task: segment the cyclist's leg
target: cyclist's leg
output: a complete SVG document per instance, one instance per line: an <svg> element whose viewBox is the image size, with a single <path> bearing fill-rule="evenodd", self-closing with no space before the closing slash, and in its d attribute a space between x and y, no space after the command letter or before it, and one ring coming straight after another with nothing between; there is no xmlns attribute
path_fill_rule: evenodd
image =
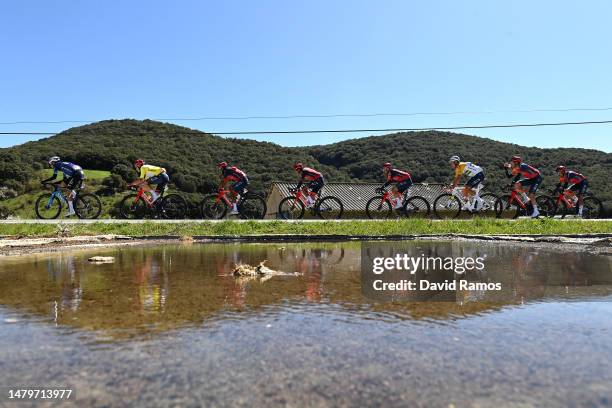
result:
<svg viewBox="0 0 612 408"><path fill-rule="evenodd" d="M402 208L403 204L402 197L405 192L412 186L412 180L410 179L402 182L398 183L392 188L392 192L395 198L394 206L396 210L397 209Z"/></svg>
<svg viewBox="0 0 612 408"><path fill-rule="evenodd" d="M476 194L476 190L480 184L484 181L484 172L480 172L469 179L464 186L463 193L470 203L468 209L469 209L475 205L477 210L481 208L483 203L482 199ZM475 199L472 203L472 196Z"/></svg>
<svg viewBox="0 0 612 408"><path fill-rule="evenodd" d="M159 178L159 182L156 187L156 191L160 196L164 194L165 188L170 181L169 177L167 173L162 173L157 176Z"/></svg>
<svg viewBox="0 0 612 408"><path fill-rule="evenodd" d="M572 186L570 189L572 191L576 194L578 199L578 203L576 211L579 216L582 216L583 207L584 203L584 196L586 193L588 189L588 182L586 179L581 182Z"/></svg>
<svg viewBox="0 0 612 408"><path fill-rule="evenodd" d="M310 191L309 194L310 199L314 202L316 201L319 195L319 194L325 183L324 179L325 178L321 177L315 180L313 180L310 184L309 182L309 187Z"/></svg>
<svg viewBox="0 0 612 408"><path fill-rule="evenodd" d="M535 197L536 191L537 193L538 188L542 181L542 178L539 174L537 177L530 179L529 188L529 198L533 208L533 212L531 216L533 217L537 217L539 215L539 211L537 205Z"/></svg>

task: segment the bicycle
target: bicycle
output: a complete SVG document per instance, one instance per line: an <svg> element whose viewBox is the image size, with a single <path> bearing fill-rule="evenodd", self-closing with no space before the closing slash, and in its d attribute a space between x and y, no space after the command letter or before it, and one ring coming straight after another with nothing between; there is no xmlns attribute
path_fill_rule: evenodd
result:
<svg viewBox="0 0 612 408"><path fill-rule="evenodd" d="M278 213L282 219L301 219L304 217L305 209L308 208L312 215L315 215L322 219L341 219L344 208L341 200L333 196L318 197L316 202L312 206L308 206L307 199L302 190L303 189L291 189L290 191L293 195L283 198L279 204Z"/></svg>
<svg viewBox="0 0 612 408"><path fill-rule="evenodd" d="M37 199L35 203L35 213L39 219L55 219L60 215L63 205L68 206L68 198L63 194L62 189L58 183L42 183L46 186L52 186L54 190L50 193L42 193ZM79 219L93 219L98 218L102 210L101 202L98 197L91 193L81 194L76 190L76 195L73 200L73 208L76 214Z"/></svg>
<svg viewBox="0 0 612 408"><path fill-rule="evenodd" d="M503 189L503 191L511 191L510 195L506 194L499 197L495 203L495 212L497 218L515 219L521 216L530 215L533 211L533 207L529 199L523 201L522 194L525 194L525 190L521 191L521 196L511 185ZM555 206L553 200L549 197L544 195L536 196L536 203L541 216L548 217L553 217L555 213Z"/></svg>
<svg viewBox="0 0 612 408"><path fill-rule="evenodd" d="M456 186L449 192L443 193L436 197L433 206L436 217L440 219L454 219L458 217L463 209L469 211L467 208L470 204L471 199L475 206L475 196L479 197L483 200L482 208L470 211L472 215L480 215L493 217L496 215L495 204L499 197L492 193L487 193L480 195L480 191L484 188L484 184L480 184L476 187L474 196L470 197L464 196L463 192L464 186Z"/></svg>
<svg viewBox="0 0 612 408"><path fill-rule="evenodd" d="M166 196L161 195L157 200L153 201L149 195L145 194L143 187L131 186L129 188L133 190L137 190L135 194L130 194L124 197L120 203L120 214L122 218L129 219L141 219L150 216L153 218L180 219L184 219L187 212L187 204L184 198L177 194L170 194Z"/></svg>
<svg viewBox="0 0 612 408"><path fill-rule="evenodd" d="M394 210L394 206L391 200L391 191L379 188L374 191L382 195L372 197L366 204L366 214L371 219L387 219L391 218ZM396 210L399 214L407 217L424 218L428 217L430 210L430 206L428 202L424 197L418 196L412 196L408 198L407 191L402 194L403 206Z"/></svg>
<svg viewBox="0 0 612 408"><path fill-rule="evenodd" d="M232 203L227 195L231 190L219 189L217 194L212 194L205 196L199 205L202 218L221 219L227 214L228 208L232 207ZM262 219L266 216L267 208L266 201L262 196L246 191L239 199L236 203L240 218L245 219Z"/></svg>
<svg viewBox="0 0 612 408"><path fill-rule="evenodd" d="M554 202L554 215L559 215L563 219L571 209L575 209L578 204L578 197L573 191L565 191L551 190L551 194L557 194L556 198L554 197L545 196ZM583 209L582 218L589 219L594 219L601 218L603 211L603 203L597 198L588 193L587 193L583 199Z"/></svg>

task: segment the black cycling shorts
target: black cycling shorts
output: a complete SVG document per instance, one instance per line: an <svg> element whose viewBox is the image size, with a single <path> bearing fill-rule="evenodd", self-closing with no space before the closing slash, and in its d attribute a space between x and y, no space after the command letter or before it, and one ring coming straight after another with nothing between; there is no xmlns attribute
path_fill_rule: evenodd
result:
<svg viewBox="0 0 612 408"><path fill-rule="evenodd" d="M72 176L68 178L64 178L63 182L66 186L67 189L72 190L80 189L82 187L83 181L85 177L83 171L78 171L80 172L74 172Z"/></svg>
<svg viewBox="0 0 612 408"><path fill-rule="evenodd" d="M411 187L413 183L411 179L409 179L404 181L403 181L396 184L396 187L399 193L403 193Z"/></svg>
<svg viewBox="0 0 612 408"><path fill-rule="evenodd" d="M583 195L587 192L588 186L588 182L586 179L578 183L577 183L570 187L570 190L576 193L576 194Z"/></svg>
<svg viewBox="0 0 612 408"><path fill-rule="evenodd" d="M542 178L540 174L538 176L528 179L527 178L518 180L518 184L519 182L523 187L528 186L530 186L529 191L529 193L535 193L542 182Z"/></svg>
<svg viewBox="0 0 612 408"><path fill-rule="evenodd" d="M325 182L323 177L321 177L317 179L312 181L308 184L308 188L313 192L317 194L319 193L323 186L324 186Z"/></svg>

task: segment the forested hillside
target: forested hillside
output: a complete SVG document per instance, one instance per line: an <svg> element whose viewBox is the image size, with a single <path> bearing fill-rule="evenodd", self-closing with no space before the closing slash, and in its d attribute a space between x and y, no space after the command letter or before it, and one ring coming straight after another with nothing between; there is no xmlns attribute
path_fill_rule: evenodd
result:
<svg viewBox="0 0 612 408"><path fill-rule="evenodd" d="M514 154L522 155L526 161L541 169L545 178L545 188L556 184L554 173L555 166L562 163L588 176L594 193L612 202L610 177L612 168L612 154L586 149L542 149L503 143L480 137L437 131L401 133L350 140L329 145L291 148L269 143L250 140L218 137L184 127L152 121L122 120L109 120L70 129L52 137L0 150L0 186L14 194L21 194L32 188L36 172L45 167L48 157L58 154L63 159L73 161L88 169L111 171L112 175L102 182L108 192L117 192L136 175L131 165L136 157L167 168L175 187L187 193L196 194L212 191L218 182L216 163L225 160L247 171L255 190L264 191L272 180L295 180L292 164L298 160L321 170L329 181L381 181L381 162L390 161L396 166L411 171L416 182L447 182L452 178L447 158L455 154L486 167L488 190L496 191L508 182L498 166Z"/></svg>

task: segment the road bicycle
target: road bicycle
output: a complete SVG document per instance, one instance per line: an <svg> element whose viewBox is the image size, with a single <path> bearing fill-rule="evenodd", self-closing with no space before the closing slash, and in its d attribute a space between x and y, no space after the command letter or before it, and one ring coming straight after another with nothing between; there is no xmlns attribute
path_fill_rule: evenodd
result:
<svg viewBox="0 0 612 408"><path fill-rule="evenodd" d="M471 216L478 215L496 217L495 204L499 197L492 193L485 193L480 196L480 192L484 187L482 183L476 187L474 196L466 197L463 193L464 186L456 186L451 191L440 194L434 201L433 206L436 217L440 219L455 219L460 215L462 210L468 211ZM475 199L476 195L482 199L482 205L480 209L467 210L470 205L475 205Z"/></svg>
<svg viewBox="0 0 612 408"><path fill-rule="evenodd" d="M366 214L371 219L388 219L393 217L394 211L393 199L391 191L380 188L374 191L382 195L372 197L366 204ZM403 204L401 208L395 210L396 216L401 217L427 218L430 212L430 206L428 202L424 197L418 196L412 196L408 198L406 190L402 196Z"/></svg>
<svg viewBox="0 0 612 408"><path fill-rule="evenodd" d="M576 214L575 210L577 209L578 203L578 196L573 191L569 190L561 191L552 189L551 194L556 194L556 197L543 196L550 199L554 204L554 215L558 215L562 218L564 218L574 210L573 214ZM583 207L582 218L589 219L594 219L601 218L603 213L603 204L599 199L587 193L583 199Z"/></svg>
<svg viewBox="0 0 612 408"><path fill-rule="evenodd" d="M55 219L59 216L63 206L68 207L68 199L63 193L59 183L43 183L43 185L53 188L52 193L44 193L39 196L35 203L35 213L39 219ZM81 193L76 189L76 195L73 200L73 206L75 213L79 219L94 219L98 218L102 210L102 206L100 200L96 195L89 193Z"/></svg>
<svg viewBox="0 0 612 408"><path fill-rule="evenodd" d="M283 198L279 204L278 211L280 218L285 219L302 219L307 208L312 215L324 219L341 219L344 209L341 200L333 196L318 197L316 202L309 207L307 198L302 189L290 189L291 196Z"/></svg>
<svg viewBox="0 0 612 408"><path fill-rule="evenodd" d="M184 198L177 194L170 194L166 196L161 195L157 200L153 201L151 196L141 187L133 186L128 187L133 190L137 190L135 194L130 194L124 197L120 203L120 214L122 218L129 219L141 219L146 217L172 219L184 219L187 212L187 204Z"/></svg>
<svg viewBox="0 0 612 408"><path fill-rule="evenodd" d="M520 195L512 185L505 188L504 191L510 191L510 194L505 194L499 197L495 203L496 218L515 219L521 216L527 216L531 215L533 211L533 207L529 199L523 196L527 194L525 190L520 191ZM541 195L536 197L536 203L541 216L546 217L553 217L555 213L555 205L553 200L549 196Z"/></svg>
<svg viewBox="0 0 612 408"><path fill-rule="evenodd" d="M224 218L227 213L228 209L232 207L232 203L228 196L231 190L219 189L217 194L206 195L199 205L202 218L219 219ZM260 195L246 191L245 194L241 195L237 203L237 208L239 213L239 217L243 219L263 219L267 211L267 207L265 199Z"/></svg>

